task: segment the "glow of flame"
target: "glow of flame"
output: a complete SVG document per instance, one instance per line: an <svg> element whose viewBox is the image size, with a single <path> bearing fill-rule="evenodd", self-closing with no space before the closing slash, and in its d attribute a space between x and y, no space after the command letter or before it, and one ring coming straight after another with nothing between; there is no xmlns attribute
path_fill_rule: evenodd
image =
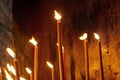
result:
<svg viewBox="0 0 120 80"><path fill-rule="evenodd" d="M8 71L11 71L11 67L7 62L7 67Z"/></svg>
<svg viewBox="0 0 120 80"><path fill-rule="evenodd" d="M62 46L62 50L64 51L64 46ZM57 46L60 46L58 45L60 44L56 43Z"/></svg>
<svg viewBox="0 0 120 80"><path fill-rule="evenodd" d="M1 67L0 69L0 75L2 72Z"/></svg>
<svg viewBox="0 0 120 80"><path fill-rule="evenodd" d="M13 66L12 64L11 67L11 71L16 77L16 71L14 67Z"/></svg>
<svg viewBox="0 0 120 80"><path fill-rule="evenodd" d="M53 69L53 65L48 61L45 63L52 69Z"/></svg>
<svg viewBox="0 0 120 80"><path fill-rule="evenodd" d="M13 79L9 74L5 68L4 69L4 70L7 80L13 80Z"/></svg>
<svg viewBox="0 0 120 80"><path fill-rule="evenodd" d="M37 44L37 42L34 38L33 36L32 39L29 40L29 42L36 46Z"/></svg>
<svg viewBox="0 0 120 80"><path fill-rule="evenodd" d="M84 40L87 39L87 33L84 33L83 36L79 37L80 40Z"/></svg>
<svg viewBox="0 0 120 80"><path fill-rule="evenodd" d="M15 58L16 56L14 52L11 48L6 48L7 51L11 57Z"/></svg>
<svg viewBox="0 0 120 80"><path fill-rule="evenodd" d="M16 72L13 66L14 65L9 65L7 62L7 68L9 72L12 72L16 77Z"/></svg>
<svg viewBox="0 0 120 80"><path fill-rule="evenodd" d="M96 33L94 33L94 37L98 40L100 39L100 36Z"/></svg>
<svg viewBox="0 0 120 80"><path fill-rule="evenodd" d="M60 44L56 43L57 46L60 46L58 45Z"/></svg>
<svg viewBox="0 0 120 80"><path fill-rule="evenodd" d="M20 80L27 80L25 78L21 77L20 76Z"/></svg>
<svg viewBox="0 0 120 80"><path fill-rule="evenodd" d="M55 19L57 20L61 20L61 15L55 10L54 9L55 15Z"/></svg>
<svg viewBox="0 0 120 80"><path fill-rule="evenodd" d="M32 72L29 68L25 68L28 74L32 74Z"/></svg>

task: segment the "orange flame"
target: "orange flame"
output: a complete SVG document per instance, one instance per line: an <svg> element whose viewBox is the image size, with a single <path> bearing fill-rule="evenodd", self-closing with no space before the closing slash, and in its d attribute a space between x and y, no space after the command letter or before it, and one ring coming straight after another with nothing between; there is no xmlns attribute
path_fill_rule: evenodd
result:
<svg viewBox="0 0 120 80"><path fill-rule="evenodd" d="M32 72L29 68L25 68L28 74L32 74Z"/></svg>
<svg viewBox="0 0 120 80"><path fill-rule="evenodd" d="M80 40L84 40L87 39L87 33L85 33L80 37L79 38Z"/></svg>
<svg viewBox="0 0 120 80"><path fill-rule="evenodd" d="M48 61L45 63L52 69L53 69L53 65Z"/></svg>
<svg viewBox="0 0 120 80"><path fill-rule="evenodd" d="M94 37L98 40L100 39L100 36L96 33L94 33Z"/></svg>
<svg viewBox="0 0 120 80"><path fill-rule="evenodd" d="M61 20L61 15L55 10L54 9L55 15L55 19L57 20Z"/></svg>
<svg viewBox="0 0 120 80"><path fill-rule="evenodd" d="M29 42L36 46L37 44L37 42L34 38L33 36L32 39L29 40Z"/></svg>
<svg viewBox="0 0 120 80"><path fill-rule="evenodd" d="M13 50L9 48L6 48L7 51L11 57L15 58L16 56Z"/></svg>

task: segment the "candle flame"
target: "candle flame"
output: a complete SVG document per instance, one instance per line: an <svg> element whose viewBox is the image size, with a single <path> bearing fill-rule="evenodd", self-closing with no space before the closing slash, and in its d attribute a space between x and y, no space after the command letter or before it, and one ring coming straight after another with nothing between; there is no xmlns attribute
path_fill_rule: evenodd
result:
<svg viewBox="0 0 120 80"><path fill-rule="evenodd" d="M32 74L32 72L29 68L25 68L28 74Z"/></svg>
<svg viewBox="0 0 120 80"><path fill-rule="evenodd" d="M7 62L7 67L8 71L11 71L11 67Z"/></svg>
<svg viewBox="0 0 120 80"><path fill-rule="evenodd" d="M7 63L7 68L9 72L12 72L16 77L16 71L14 67L12 67L14 66Z"/></svg>
<svg viewBox="0 0 120 80"><path fill-rule="evenodd" d="M46 62L48 66L52 69L53 69L53 65L48 61Z"/></svg>
<svg viewBox="0 0 120 80"><path fill-rule="evenodd" d="M34 38L33 36L32 39L29 40L29 42L36 46L37 44L37 42Z"/></svg>
<svg viewBox="0 0 120 80"><path fill-rule="evenodd" d="M58 45L60 44L56 43L57 46L60 46Z"/></svg>
<svg viewBox="0 0 120 80"><path fill-rule="evenodd" d="M27 80L25 78L21 77L20 76L20 80Z"/></svg>
<svg viewBox="0 0 120 80"><path fill-rule="evenodd" d="M79 38L80 40L84 40L87 39L87 33L85 33L80 37Z"/></svg>
<svg viewBox="0 0 120 80"><path fill-rule="evenodd" d="M13 50L9 48L6 48L7 51L11 57L15 58L16 56Z"/></svg>
<svg viewBox="0 0 120 80"><path fill-rule="evenodd" d="M0 69L0 75L2 72L1 67Z"/></svg>
<svg viewBox="0 0 120 80"><path fill-rule="evenodd" d="M64 51L64 46L62 46L62 50ZM58 45L60 44L56 43L57 46L60 46Z"/></svg>
<svg viewBox="0 0 120 80"><path fill-rule="evenodd" d="M4 69L4 70L7 80L13 80L13 79L9 74L5 68Z"/></svg>
<svg viewBox="0 0 120 80"><path fill-rule="evenodd" d="M100 36L96 33L94 33L95 38L98 40L100 39Z"/></svg>
<svg viewBox="0 0 120 80"><path fill-rule="evenodd" d="M61 15L55 10L54 9L55 15L55 19L57 20L61 20Z"/></svg>

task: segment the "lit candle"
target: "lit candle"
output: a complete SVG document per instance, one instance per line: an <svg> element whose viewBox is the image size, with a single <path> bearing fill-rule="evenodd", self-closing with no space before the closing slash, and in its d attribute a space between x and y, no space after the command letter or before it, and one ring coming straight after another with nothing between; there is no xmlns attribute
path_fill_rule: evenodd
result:
<svg viewBox="0 0 120 80"><path fill-rule="evenodd" d="M61 18L61 16L55 9L54 13L55 11L55 18L57 21L57 34L58 46L59 44L58 48L58 52L59 64L59 68L60 76L60 80L65 80L64 73L63 59L62 52L62 33L61 35L62 31L60 30L62 30L60 26Z"/></svg>
<svg viewBox="0 0 120 80"><path fill-rule="evenodd" d="M5 68L3 68L3 69L5 73L5 77L6 75L7 80L13 80L13 79L9 74Z"/></svg>
<svg viewBox="0 0 120 80"><path fill-rule="evenodd" d="M9 48L6 48L6 49L10 56L14 58L14 65L16 73L16 79L19 80L20 80L19 76L18 63L16 57L16 56L13 50Z"/></svg>
<svg viewBox="0 0 120 80"><path fill-rule="evenodd" d="M32 39L29 40L29 42L33 44L35 46L34 49L34 80L37 80L38 70L38 49L37 42L34 38L33 36Z"/></svg>
<svg viewBox="0 0 120 80"><path fill-rule="evenodd" d="M99 49L99 55L100 63L101 75L101 80L104 80L104 75L103 66L102 57L101 44L99 35L96 33L94 33L95 39L99 40L98 41Z"/></svg>
<svg viewBox="0 0 120 80"><path fill-rule="evenodd" d="M48 62L46 62L48 66L52 69L52 80L54 80L54 67L51 63L47 61Z"/></svg>
<svg viewBox="0 0 120 80"><path fill-rule="evenodd" d="M14 66L7 63L7 68L9 72L9 73L11 77L13 73L14 75L15 76L16 76L16 72L14 67L12 67Z"/></svg>
<svg viewBox="0 0 120 80"><path fill-rule="evenodd" d="M29 68L25 68L27 72L30 76L30 80L34 79L32 77L32 72Z"/></svg>
<svg viewBox="0 0 120 80"><path fill-rule="evenodd" d="M0 67L0 80L2 80L2 71Z"/></svg>
<svg viewBox="0 0 120 80"><path fill-rule="evenodd" d="M86 76L86 80L89 80L90 79L89 72L89 62L88 49L88 44L87 37L87 33L84 33L83 36L79 37L80 40L84 40L84 47L85 59L85 70Z"/></svg>

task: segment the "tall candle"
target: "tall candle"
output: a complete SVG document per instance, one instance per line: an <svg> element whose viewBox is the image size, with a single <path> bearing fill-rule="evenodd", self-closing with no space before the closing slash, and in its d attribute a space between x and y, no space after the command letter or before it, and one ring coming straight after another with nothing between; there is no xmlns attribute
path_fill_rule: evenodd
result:
<svg viewBox="0 0 120 80"><path fill-rule="evenodd" d="M28 41L34 45L34 80L37 80L38 72L38 49L37 42L34 38L33 36L32 39L31 39Z"/></svg>
<svg viewBox="0 0 120 80"><path fill-rule="evenodd" d="M30 80L33 80L32 74L30 74Z"/></svg>
<svg viewBox="0 0 120 80"><path fill-rule="evenodd" d="M88 41L86 40L84 40L84 47L85 59L85 66L86 76L86 80L89 80L90 79L89 72L89 62L88 49Z"/></svg>
<svg viewBox="0 0 120 80"><path fill-rule="evenodd" d="M54 80L54 68L52 68L52 80Z"/></svg>
<svg viewBox="0 0 120 80"><path fill-rule="evenodd" d="M87 37L87 33L84 33L83 36L79 37L80 40L84 40L84 47L85 59L85 68L86 80L90 80L89 71L89 62L88 49L88 44Z"/></svg>
<svg viewBox="0 0 120 80"><path fill-rule="evenodd" d="M35 72L34 76L34 80L37 80L38 68L38 46L35 46L34 50L35 48L34 53L34 74Z"/></svg>
<svg viewBox="0 0 120 80"><path fill-rule="evenodd" d="M2 80L2 71L0 67L0 80Z"/></svg>
<svg viewBox="0 0 120 80"><path fill-rule="evenodd" d="M54 80L54 66L48 61L46 62L48 66L52 69L52 80Z"/></svg>
<svg viewBox="0 0 120 80"><path fill-rule="evenodd" d="M18 68L18 64L17 59L14 59L14 67L16 71L16 79L19 80L20 80L19 72Z"/></svg>
<svg viewBox="0 0 120 80"><path fill-rule="evenodd" d="M58 46L59 44L58 48L58 52L59 64L59 68L60 76L60 80L65 80L64 71L63 59L62 50L62 31L60 30L62 30L60 26L61 18L61 16L55 9L54 13L55 11L55 18L57 21L57 34Z"/></svg>
<svg viewBox="0 0 120 80"><path fill-rule="evenodd" d="M32 73L32 71L28 68L26 68L27 73L30 75L30 80L33 80Z"/></svg>
<svg viewBox="0 0 120 80"><path fill-rule="evenodd" d="M102 58L101 45L100 39L99 41L98 39L99 49L99 54L100 62L101 74L101 79L104 80L104 74L103 67L103 63L102 60L103 62Z"/></svg>
<svg viewBox="0 0 120 80"><path fill-rule="evenodd" d="M99 49L99 53L100 65L101 76L101 80L104 80L104 75L103 66L102 57L101 44L99 35L96 33L94 33L95 38L98 40Z"/></svg>
<svg viewBox="0 0 120 80"><path fill-rule="evenodd" d="M19 80L20 80L19 76L18 63L16 57L16 55L12 49L8 48L6 48L6 49L10 56L14 58L14 67L16 71L16 79Z"/></svg>

